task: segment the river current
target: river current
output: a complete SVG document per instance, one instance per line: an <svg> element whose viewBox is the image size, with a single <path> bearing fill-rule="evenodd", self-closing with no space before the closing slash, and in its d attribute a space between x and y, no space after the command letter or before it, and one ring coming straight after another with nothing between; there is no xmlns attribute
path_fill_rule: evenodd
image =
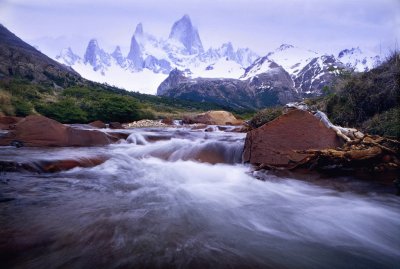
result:
<svg viewBox="0 0 400 269"><path fill-rule="evenodd" d="M245 134L219 131L207 132L182 128L138 129L126 131L132 133L127 141L103 147L81 148L0 148L0 160L28 161L103 156L108 160L97 166L54 173L12 172L0 174L0 268L397 268L400 263L400 200L397 196L370 191L362 193L343 191L290 177L277 176L271 173L264 173L261 181L249 165L241 164L241 158Z"/></svg>

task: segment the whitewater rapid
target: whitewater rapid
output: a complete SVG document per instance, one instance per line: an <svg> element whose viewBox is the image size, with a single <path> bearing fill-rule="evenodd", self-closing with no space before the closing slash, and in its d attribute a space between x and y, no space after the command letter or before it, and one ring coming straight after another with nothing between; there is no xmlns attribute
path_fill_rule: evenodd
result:
<svg viewBox="0 0 400 269"><path fill-rule="evenodd" d="M42 174L23 172L2 174L0 184L0 261L7 268L383 268L395 268L400 262L400 202L397 196L370 192L361 194L324 187L290 177L283 178L270 173L264 174L264 181L257 180L251 167L240 163L245 134L227 132L164 128L135 130L125 142L104 147L43 149L33 148L5 148L0 151L0 158L8 157L14 160L68 158L87 158L100 155L109 158L103 164L90 168L79 168L52 174Z"/></svg>

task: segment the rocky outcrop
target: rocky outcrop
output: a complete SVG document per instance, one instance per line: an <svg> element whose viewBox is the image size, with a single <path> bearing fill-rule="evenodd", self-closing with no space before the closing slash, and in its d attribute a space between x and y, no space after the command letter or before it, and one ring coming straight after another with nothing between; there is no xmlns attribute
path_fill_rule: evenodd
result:
<svg viewBox="0 0 400 269"><path fill-rule="evenodd" d="M310 156L310 154L304 152L300 153L302 151L312 149L318 150L322 149L335 148L342 145L343 143L334 131L328 127L311 113L303 110L295 109L260 127L249 132L246 138L243 157L245 162L257 165L290 168Z"/></svg>
<svg viewBox="0 0 400 269"><path fill-rule="evenodd" d="M15 144L20 146L39 147L50 147L91 146L107 145L118 140L118 138L108 134L94 130L89 130L75 129L48 118L41 116L33 115L27 117L16 124L14 129L12 130L4 136L0 138L0 146Z"/></svg>
<svg viewBox="0 0 400 269"><path fill-rule="evenodd" d="M243 121L242 120L238 120L232 113L225 111L209 111L204 113L203 113L193 116L187 117L184 119L184 123L188 124L192 124L196 123L210 125L239 125L243 123Z"/></svg>
<svg viewBox="0 0 400 269"><path fill-rule="evenodd" d="M176 69L172 70L170 74L160 85L157 90L157 95L199 102L206 102L215 103L224 106L241 109L253 109L296 101L299 97L294 87L294 84L289 74L280 66L275 63L268 61L268 71L258 75L249 78L235 79L209 78L192 78L185 76L185 73Z"/></svg>

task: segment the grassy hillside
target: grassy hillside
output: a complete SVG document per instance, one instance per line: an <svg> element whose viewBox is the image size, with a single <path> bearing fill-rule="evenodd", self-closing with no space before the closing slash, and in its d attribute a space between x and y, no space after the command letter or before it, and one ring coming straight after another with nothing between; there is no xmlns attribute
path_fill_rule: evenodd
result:
<svg viewBox="0 0 400 269"><path fill-rule="evenodd" d="M85 122L89 122L95 120L101 120L107 122L116 121L127 122L145 118L149 119L165 117L179 117L184 114L193 112L204 111L212 109L230 109L209 103L199 103L149 95L126 91L115 87L84 80L80 80L80 83L72 83L69 87L61 88L47 83L40 83L24 78L9 77L5 79L0 79L0 113L5 115L24 116L31 114L41 114L64 123Z"/></svg>

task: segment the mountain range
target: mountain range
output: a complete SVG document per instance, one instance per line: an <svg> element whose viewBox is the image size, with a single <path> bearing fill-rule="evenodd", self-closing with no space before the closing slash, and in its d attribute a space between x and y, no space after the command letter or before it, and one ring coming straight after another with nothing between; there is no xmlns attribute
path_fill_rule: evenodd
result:
<svg viewBox="0 0 400 269"><path fill-rule="evenodd" d="M130 90L155 94L157 88L173 69L178 68L192 77L213 77L236 78L242 75L245 68L254 62L259 56L249 48L240 48L235 50L231 42L223 44L218 48L204 49L198 30L194 27L189 16L185 15L174 23L167 39L158 38L145 32L142 22L138 24L131 38L129 53L125 56L118 45L112 53L104 51L96 39L91 39L88 44L84 55L80 56L74 53L71 48L65 48L55 57L58 61L71 67L85 78L99 82L104 82Z"/></svg>
<svg viewBox="0 0 400 269"><path fill-rule="evenodd" d="M138 24L131 38L131 44L128 54L124 55L118 45L113 52L107 52L103 50L96 39L91 39L83 56L76 55L70 48L63 49L56 57L58 61L71 67L84 77L91 80L117 86L132 91L137 91L155 94L157 88L157 94L197 101L208 100L219 103L227 103L222 99L230 99L232 96L226 96L217 89L204 90L211 87L210 83L218 88L226 82L231 85L232 90L231 94L236 94L241 91L243 95L250 96L248 102L239 102L233 106L254 107L252 99L256 98L261 91L266 96L274 96L278 103L283 103L301 98L321 95L324 86L329 86L333 80L342 70L367 71L380 64L380 56L365 52L358 47L342 50L335 55L321 53L291 45L285 44L261 57L248 48L235 49L230 41L217 48L204 49L199 32L186 14L172 25L168 39L158 38L144 31L142 23ZM261 107L265 104L260 102Z"/></svg>

